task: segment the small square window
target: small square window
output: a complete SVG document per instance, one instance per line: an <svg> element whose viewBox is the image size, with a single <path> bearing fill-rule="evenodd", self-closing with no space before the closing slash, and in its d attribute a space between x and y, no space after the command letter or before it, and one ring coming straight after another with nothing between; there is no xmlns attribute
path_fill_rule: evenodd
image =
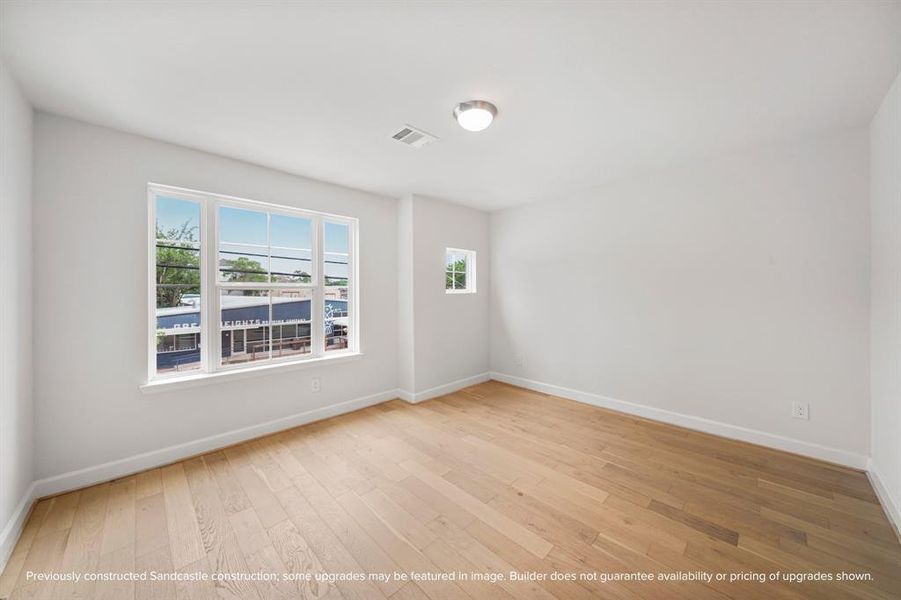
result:
<svg viewBox="0 0 901 600"><path fill-rule="evenodd" d="M476 255L475 251L452 248L446 248L445 279L446 293L476 293Z"/></svg>

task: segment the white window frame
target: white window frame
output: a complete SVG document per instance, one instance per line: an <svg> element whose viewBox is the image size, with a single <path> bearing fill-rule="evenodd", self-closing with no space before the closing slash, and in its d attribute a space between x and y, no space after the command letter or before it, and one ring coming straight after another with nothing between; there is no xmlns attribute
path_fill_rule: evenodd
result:
<svg viewBox="0 0 901 600"><path fill-rule="evenodd" d="M445 292L448 294L473 294L477 293L477 251L448 247L445 252L444 263L444 275L446 278L447 268L447 258L449 254L461 254L464 256L466 265L466 288L460 289L447 289L445 280Z"/></svg>
<svg viewBox="0 0 901 600"><path fill-rule="evenodd" d="M153 183L148 183L148 376L147 383L185 379L195 379L199 376L239 371L250 371L280 365L298 364L357 355L360 349L358 275L358 219L344 216L207 192ZM200 304L201 368L188 371L157 374L156 263L156 202L158 195L197 203L200 208L200 222L201 300ZM218 251L219 247L218 210L222 206L309 219L312 231L311 282L231 282L219 281ZM311 350L309 354L264 359L240 364L223 364L221 354L221 291L226 289L252 289L271 290L280 289L311 289ZM324 229L327 222L348 226L348 347L340 350L325 351L325 282L323 265L324 255ZM272 323L270 295L270 328Z"/></svg>

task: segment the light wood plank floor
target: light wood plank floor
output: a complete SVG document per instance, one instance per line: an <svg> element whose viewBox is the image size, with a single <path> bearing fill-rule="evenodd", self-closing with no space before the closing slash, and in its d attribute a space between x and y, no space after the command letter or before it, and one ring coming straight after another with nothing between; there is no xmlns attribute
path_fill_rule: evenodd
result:
<svg viewBox="0 0 901 600"><path fill-rule="evenodd" d="M53 599L62 598L237 598L432 598L621 598L901 598L901 547L864 474L817 461L626 416L491 381L417 406L395 401L40 502L35 507L0 582L0 597ZM522 581L484 582L345 581L65 582L27 581L27 572L159 572L388 573L399 572L550 573L699 572L744 573L747 581L680 582ZM873 580L758 584L754 575L776 573L870 573Z"/></svg>

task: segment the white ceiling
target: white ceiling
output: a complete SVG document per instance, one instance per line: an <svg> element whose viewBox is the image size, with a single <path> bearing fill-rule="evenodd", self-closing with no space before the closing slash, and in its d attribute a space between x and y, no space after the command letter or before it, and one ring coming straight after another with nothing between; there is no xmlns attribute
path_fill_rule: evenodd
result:
<svg viewBox="0 0 901 600"><path fill-rule="evenodd" d="M37 108L304 175L395 196L414 191L490 210L540 200L558 199L609 180L715 153L868 122L901 66L901 1L861 2L418 2L299 3L283 2L2 2L2 55ZM451 118L455 103L484 98L500 107L492 128L479 134L463 131ZM439 136L438 142L417 151L387 139L406 122Z"/></svg>

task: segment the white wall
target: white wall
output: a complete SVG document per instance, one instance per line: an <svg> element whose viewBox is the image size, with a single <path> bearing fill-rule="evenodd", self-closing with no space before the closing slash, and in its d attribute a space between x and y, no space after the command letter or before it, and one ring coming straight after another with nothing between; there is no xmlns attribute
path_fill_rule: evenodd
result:
<svg viewBox="0 0 901 600"><path fill-rule="evenodd" d="M400 302L410 316L410 326L401 332L400 385L410 399L421 400L447 391L460 385L447 385L467 380L485 379L488 369L488 300L490 273L488 233L488 214L481 211L413 194L401 200L398 213L400 222L400 259L407 265L401 269ZM476 251L477 282L475 294L446 294L445 289L445 261L447 247Z"/></svg>
<svg viewBox="0 0 901 600"><path fill-rule="evenodd" d="M871 194L871 320L872 468L883 487L882 502L891 512L897 526L901 529L901 75L898 76L870 126Z"/></svg>
<svg viewBox="0 0 901 600"><path fill-rule="evenodd" d="M414 264L413 241L414 232L413 213L414 198L410 194L398 200L398 343L398 387L411 395L415 392L415 387L414 312L414 278L413 274Z"/></svg>
<svg viewBox="0 0 901 600"><path fill-rule="evenodd" d="M606 404L610 398L640 405L616 405L626 410L862 466L869 451L868 318L868 141L865 127L795 144L759 149L624 181L561 202L535 205L492 213L491 371L589 393L582 395ZM810 421L790 418L792 400L810 402ZM767 437L737 428L769 432ZM685 419L662 410L702 419Z"/></svg>
<svg viewBox="0 0 901 600"><path fill-rule="evenodd" d="M24 515L16 512L32 481L33 471L32 338L32 193L32 108L21 94L2 61L0 61L0 279L3 283L0 293L0 408L0 533L0 565L4 564L15 540Z"/></svg>
<svg viewBox="0 0 901 600"><path fill-rule="evenodd" d="M386 392L390 398L397 385L397 200L310 180L224 158L38 112L35 129L35 354L41 359L35 363L37 478L44 478L359 398ZM142 395L138 386L146 377L146 323L147 183L151 181L357 217L360 222L361 359L341 364L273 373L265 376L154 395ZM310 377L321 377L322 392L310 393Z"/></svg>

